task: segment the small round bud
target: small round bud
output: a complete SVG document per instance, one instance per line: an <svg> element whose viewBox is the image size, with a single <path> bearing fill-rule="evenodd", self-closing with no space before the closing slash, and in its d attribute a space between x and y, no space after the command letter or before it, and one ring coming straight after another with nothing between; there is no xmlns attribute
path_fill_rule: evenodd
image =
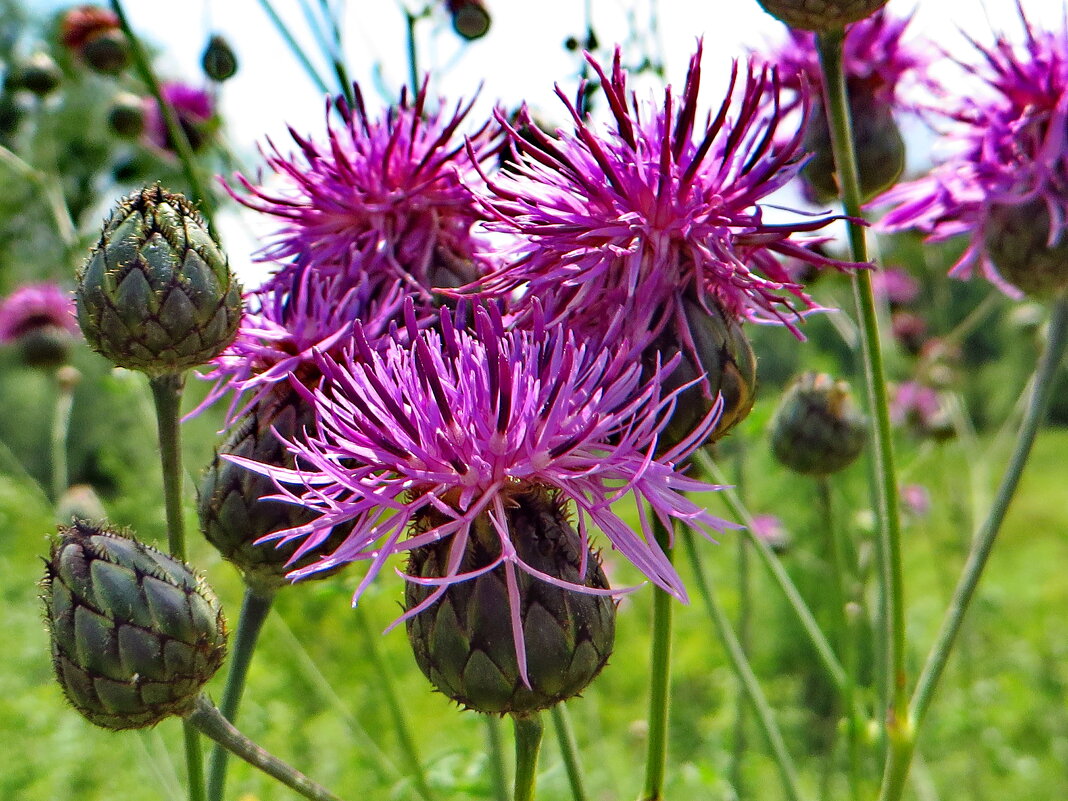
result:
<svg viewBox="0 0 1068 801"><path fill-rule="evenodd" d="M88 40L99 33L120 29L120 20L114 12L96 5L82 5L68 9L63 15L60 22L60 33L63 44L73 51L80 51Z"/></svg>
<svg viewBox="0 0 1068 801"><path fill-rule="evenodd" d="M59 286L49 283L23 285L0 301L0 343L15 346L21 362L27 366L45 369L54 369L67 362L77 333L70 294Z"/></svg>
<svg viewBox="0 0 1068 801"><path fill-rule="evenodd" d="M458 35L469 41L481 38L488 32L491 24L491 17L482 0L447 0L446 5L451 16L454 29Z"/></svg>
<svg viewBox="0 0 1068 801"><path fill-rule="evenodd" d="M42 585L46 619L51 636L53 664L58 681L71 704L92 723L113 730L149 727L172 715L184 715L192 709L200 689L222 664L225 652L225 624L220 605L212 590L185 564L153 548L108 529L76 520L72 526L61 529L53 545Z"/></svg>
<svg viewBox="0 0 1068 801"><path fill-rule="evenodd" d="M505 567L501 565L480 575L451 584L435 604L407 620L408 637L420 669L437 689L467 708L490 714L526 713L550 707L581 692L604 667L614 644L615 603L611 598L564 589L517 570L518 610L526 647L529 687L522 681L513 638L510 599ZM512 542L523 562L550 576L582 586L605 589L609 586L595 554L587 554L585 575L580 574L582 559L580 539L557 500L547 490L536 488L515 496L506 507ZM469 573L488 566L500 556L500 537L485 513L474 524L458 573ZM449 574L450 537L437 543L412 550L408 570L412 576L439 579ZM410 582L406 586L406 608L410 610L425 600L434 588ZM428 526L442 521L426 521Z"/></svg>
<svg viewBox="0 0 1068 801"><path fill-rule="evenodd" d="M886 4L887 0L758 0L762 8L770 14L793 28L821 32L828 32L842 29L846 25L869 16Z"/></svg>
<svg viewBox="0 0 1068 801"><path fill-rule="evenodd" d="M1039 298L1048 297L1068 287L1068 236L1061 234L1055 244L1051 244L1051 225L1049 212L1044 202L1039 199L1017 204L998 204L990 207L984 227L984 242L988 255L1003 278L1028 296Z"/></svg>
<svg viewBox="0 0 1068 801"><path fill-rule="evenodd" d="M99 523L108 516L99 497L93 488L87 484L78 484L67 488L57 502L56 514L58 521L64 524L70 524L76 521L82 521L88 523Z"/></svg>
<svg viewBox="0 0 1068 801"><path fill-rule="evenodd" d="M143 99L137 95L129 92L120 92L113 97L107 115L108 124L117 135L125 139L134 140L140 137L145 129L146 120L145 103Z"/></svg>
<svg viewBox="0 0 1068 801"><path fill-rule="evenodd" d="M76 297L78 321L90 346L121 367L138 370L153 376L178 373L213 359L234 339L241 316L242 306L240 286L230 270L225 256L209 233L205 221L182 195L170 194L157 185L132 194L122 200L105 225L100 239L80 273Z"/></svg>
<svg viewBox="0 0 1068 801"><path fill-rule="evenodd" d="M862 451L867 437L868 423L853 401L848 384L843 381L836 381L827 375L810 372L802 375L787 389L771 422L771 442L774 455L785 466L799 473L820 476L840 471L851 464Z"/></svg>
<svg viewBox="0 0 1068 801"><path fill-rule="evenodd" d="M238 67L237 57L228 41L220 35L216 34L211 36L202 56L201 63L204 72L211 80L222 83L236 74Z"/></svg>
<svg viewBox="0 0 1068 801"><path fill-rule="evenodd" d="M11 82L11 86L27 90L38 97L44 97L50 94L58 88L62 79L62 72L51 56L43 52L36 52L23 63L16 68L16 74Z"/></svg>
<svg viewBox="0 0 1068 801"><path fill-rule="evenodd" d="M80 53L85 62L95 71L102 74L115 76L121 74L130 65L130 53L128 40L120 29L108 29L96 33L87 39L81 48Z"/></svg>

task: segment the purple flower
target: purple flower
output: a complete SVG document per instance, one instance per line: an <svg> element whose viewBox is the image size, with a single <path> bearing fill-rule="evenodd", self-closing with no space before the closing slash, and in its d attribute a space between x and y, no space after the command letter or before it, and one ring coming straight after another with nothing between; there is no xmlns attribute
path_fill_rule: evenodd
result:
<svg viewBox="0 0 1068 801"><path fill-rule="evenodd" d="M907 484L900 487L900 497L905 508L914 518L925 518L930 512L932 505L931 494L923 484Z"/></svg>
<svg viewBox="0 0 1068 801"><path fill-rule="evenodd" d="M21 286L0 302L0 343L14 343L25 335L49 327L57 328L71 335L79 335L72 295L54 283L35 283Z"/></svg>
<svg viewBox="0 0 1068 801"><path fill-rule="evenodd" d="M581 331L598 331L618 314L626 321L625 333L639 348L666 330L700 363L686 317L687 305L706 310L718 304L730 318L783 323L796 333L796 322L812 302L779 261L780 255L815 265L849 266L811 250L794 235L824 228L833 218L812 218L786 223L766 222L760 201L790 181L803 165L799 129L780 144L779 82L776 71L752 61L741 75L735 63L729 90L719 109L700 124L698 114L701 46L691 61L681 97L667 90L662 105L639 101L630 92L617 50L610 74L590 57L612 116L612 124L600 125L586 119L558 88L557 93L572 116L573 130L545 133L525 114L517 127L498 115L520 154L518 163L487 183L491 194L484 204L494 219L488 226L519 238L505 265L476 286L481 293L506 297L522 287L526 302L536 298L552 321L566 318Z"/></svg>
<svg viewBox="0 0 1068 801"><path fill-rule="evenodd" d="M161 85L161 94L165 102L174 110L178 122L194 150L198 149L205 143L208 133L208 126L215 114L215 104L211 94L205 90L196 88L180 82L168 82ZM157 102L152 97L145 100L145 134L151 143L162 150L175 151Z"/></svg>
<svg viewBox="0 0 1068 801"><path fill-rule="evenodd" d="M1068 140L1064 133L1068 123L1068 22L1057 32L1035 30L1018 4L1025 35L1023 44L1014 44L1000 34L989 48L973 42L980 55L978 66L960 65L981 83L977 86L940 99L941 111L951 124L947 132L954 151L927 176L894 188L875 201L891 205L879 226L886 231L917 229L928 234L928 241L939 242L961 235L969 236L968 246L949 274L968 278L978 265L989 280L1010 296L1019 297L1018 283L1027 283L1025 263L1022 276L1012 262L1029 257L1035 245L1055 246L1062 242L1064 222L1068 209Z"/></svg>
<svg viewBox="0 0 1068 801"><path fill-rule="evenodd" d="M938 394L933 388L914 381L907 381L896 385L893 389L890 407L890 414L892 422L897 425L911 423L922 429L926 429L935 423L942 409Z"/></svg>
<svg viewBox="0 0 1068 801"><path fill-rule="evenodd" d="M478 183L473 163L491 156L495 147L486 125L470 137L471 147L466 149L458 131L471 105L429 110L425 85L412 103L403 93L399 103L378 120L370 116L357 86L354 109L338 98L333 105L342 120L341 128L331 124L328 110L327 141L321 145L290 130L300 155L284 155L272 142L265 156L269 167L285 179L286 187L277 192L256 185L241 175L236 176L247 195L231 188L234 197L248 207L280 219L284 225L261 255L263 259L287 263L286 272L312 266L321 272L342 272L353 286L367 282L369 293L392 292L398 282L427 302L432 286L463 284L479 276L484 269L477 258L472 228L483 216L464 182Z"/></svg>
<svg viewBox="0 0 1068 801"><path fill-rule="evenodd" d="M718 412L718 406L689 439L654 459L657 440L670 415L674 396L661 397L659 370L647 381L625 346L608 347L576 338L567 328L534 322L530 329L506 329L494 308L475 307L472 326L462 324L469 310L441 311L438 330L418 330L410 300L405 312L408 340L394 337L379 351L373 351L357 323L352 348L341 361L318 359L325 381L314 390L297 387L315 406L319 430L304 441L288 443L298 468L291 470L234 459L238 463L273 477L284 491L278 498L303 505L321 514L311 524L270 535L269 539L302 540L294 559L319 548L335 525L352 520L352 534L332 553L292 575L296 577L351 561L371 563L356 593L357 599L392 556L451 536L451 571L441 580L406 578L436 588L424 602L406 613L402 620L431 606L451 584L473 577L456 573L476 518L486 515L500 537L501 555L487 570L503 565L509 585L514 587L518 570L579 592L599 592L540 573L519 558L508 531L506 509L511 496L540 485L573 503L584 554L591 522L651 580L681 600L687 597L681 580L652 535L646 503L669 529L672 517L708 531L730 527L682 494L714 487L682 475L675 465L698 445ZM636 534L611 507L629 493L638 501L641 535ZM525 672L525 654L517 608L510 609L519 662ZM426 529L431 514L446 521Z"/></svg>
<svg viewBox="0 0 1068 801"><path fill-rule="evenodd" d="M876 271L872 275L872 281L874 292L892 305L906 305L912 303L919 295L921 289L919 282L904 270L899 268L889 267Z"/></svg>

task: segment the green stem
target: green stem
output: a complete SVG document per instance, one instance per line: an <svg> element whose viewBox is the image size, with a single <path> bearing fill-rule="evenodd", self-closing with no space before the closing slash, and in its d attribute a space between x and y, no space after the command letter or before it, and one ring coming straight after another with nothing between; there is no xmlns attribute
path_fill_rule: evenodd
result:
<svg viewBox="0 0 1068 801"><path fill-rule="evenodd" d="M415 25L419 18L406 9L404 13L406 18L407 44L407 49L409 72L409 77L413 98L418 95L419 86L418 58L415 31Z"/></svg>
<svg viewBox="0 0 1068 801"><path fill-rule="evenodd" d="M887 732L891 739L902 735L893 728L903 726L908 703L905 658L905 631L903 575L901 560L899 507L888 398L876 307L870 270L857 270L852 277L859 319L868 405L875 422L872 445L877 477L875 497L880 535L887 560L883 580L888 612L884 635L892 685L887 720ZM855 147L842 60L843 31L819 34L818 45L833 152L845 213L855 220L861 217L861 199ZM850 221L848 227L852 254L855 262L868 262L868 255L864 229L859 222Z"/></svg>
<svg viewBox="0 0 1068 801"><path fill-rule="evenodd" d="M73 404L73 396L76 380L72 380L70 376L77 376L76 372L68 376L63 373L76 369L70 366L60 367L55 376L56 400L50 439L52 471L52 501L57 504L69 485L67 457L67 440Z"/></svg>
<svg viewBox="0 0 1068 801"><path fill-rule="evenodd" d="M273 604L274 590L258 591L246 586L239 622L233 639L227 678L220 707L221 714L232 723L236 722L237 714L252 658L260 632ZM217 742L211 752L208 775L207 794L208 801L223 801L227 774L228 752Z"/></svg>
<svg viewBox="0 0 1068 801"><path fill-rule="evenodd" d="M648 742L644 789L639 801L660 801L665 783L670 692L671 633L672 625L673 597L657 586L654 590L648 725ZM672 559L669 533L656 515L652 515L654 536L670 563Z"/></svg>
<svg viewBox="0 0 1068 801"><path fill-rule="evenodd" d="M110 0L110 5L119 19L122 29L128 40L134 64L140 76L157 103L170 141L174 147L190 190L199 204L204 217L211 223L214 209L214 199L208 194L200 176L192 149L173 107L163 96L161 86L148 57L137 36L131 27L122 6L121 0Z"/></svg>
<svg viewBox="0 0 1068 801"><path fill-rule="evenodd" d="M846 673L810 610L779 560L764 541L755 536L752 516L733 489L727 487L717 494L722 498L730 513L745 526L745 534L764 566L774 579L810 640L815 652L833 684L840 691L847 685ZM704 448L694 453L692 458L707 477L717 484L727 484L725 476Z"/></svg>
<svg viewBox="0 0 1068 801"><path fill-rule="evenodd" d="M693 569L695 582L708 610L710 618L726 651L733 669L753 709L762 732L767 740L778 768L786 796L792 801L797 801L801 798L796 770L768 702L724 611L716 599L703 568L692 532L684 528L683 537Z"/></svg>
<svg viewBox="0 0 1068 801"><path fill-rule="evenodd" d="M418 793L426 801L432 801L433 794L430 788L413 738L404 713L404 705L397 693L391 679L393 672L385 663L378 649L378 637L372 629L362 608L356 607L354 612L364 643L364 653L370 657L375 675L378 677L378 687L389 710L396 733Z"/></svg>
<svg viewBox="0 0 1068 801"><path fill-rule="evenodd" d="M739 599L738 618L737 624L739 645L744 656L750 652L751 630L752 584L750 580L749 553L749 545L745 537L737 537L737 571ZM739 691L736 698L735 722L730 767L731 784L737 798L745 798L743 764L744 756L747 750L746 726L747 710L747 703L744 684L738 679Z"/></svg>
<svg viewBox="0 0 1068 801"><path fill-rule="evenodd" d="M516 767L514 801L533 801L536 781L537 765L544 726L539 712L523 714L513 714L516 749Z"/></svg>
<svg viewBox="0 0 1068 801"><path fill-rule="evenodd" d="M259 0L260 5L294 57L301 66L318 91L325 95L331 94L324 79L320 76L303 49L293 36L284 22L273 7L269 0Z"/></svg>
<svg viewBox="0 0 1068 801"><path fill-rule="evenodd" d="M509 797L504 756L503 739L501 732L500 718L494 715L483 715L486 726L494 801L509 801Z"/></svg>
<svg viewBox="0 0 1068 801"><path fill-rule="evenodd" d="M1068 298L1061 296L1054 302L1045 348L1037 367L1030 397L1012 453L987 516L973 540L968 558L938 634L922 670L911 701L907 724L916 729L923 723L998 535L1016 491L1050 400L1055 377L1068 343ZM911 737L901 744L889 771L885 775L880 797L884 801L897 801L902 795L915 742Z"/></svg>
<svg viewBox="0 0 1068 801"><path fill-rule="evenodd" d="M197 699L195 709L184 719L187 723L237 756L311 801L340 801L339 798L257 745L236 729L211 702L205 695L201 694Z"/></svg>
<svg viewBox="0 0 1068 801"><path fill-rule="evenodd" d="M584 783L577 744L566 705L562 702L551 707L551 714L574 801L586 801L587 797L584 787Z"/></svg>
<svg viewBox="0 0 1068 801"><path fill-rule="evenodd" d="M188 719L183 719L182 723L183 729L183 741L187 772L189 801L204 801L205 797L204 786L204 774L203 755L197 730L193 727Z"/></svg>

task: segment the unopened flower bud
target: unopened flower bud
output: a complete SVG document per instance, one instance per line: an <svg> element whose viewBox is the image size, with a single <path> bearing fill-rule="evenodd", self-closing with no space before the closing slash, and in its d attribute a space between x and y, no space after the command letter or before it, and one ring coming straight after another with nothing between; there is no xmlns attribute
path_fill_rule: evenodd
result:
<svg viewBox="0 0 1068 801"><path fill-rule="evenodd" d="M130 64L130 48L128 40L121 29L108 29L96 33L87 39L81 48L80 53L85 62L95 71L102 74L115 76L121 74Z"/></svg>
<svg viewBox="0 0 1068 801"><path fill-rule="evenodd" d="M120 29L120 20L114 12L96 5L83 5L70 8L63 15L60 22L60 31L61 39L64 45L74 51L80 51L88 40L99 33Z"/></svg>
<svg viewBox="0 0 1068 801"><path fill-rule="evenodd" d="M826 32L843 29L845 25L869 16L886 4L887 0L758 0L762 8L770 14L793 28L821 32Z"/></svg>
<svg viewBox="0 0 1068 801"><path fill-rule="evenodd" d="M221 665L225 652L225 623L219 603L211 589L182 562L128 537L77 520L70 528L61 528L46 566L43 595L56 676L70 703L92 723L113 730L149 727L172 715L183 715L191 711L200 690Z"/></svg>
<svg viewBox="0 0 1068 801"><path fill-rule="evenodd" d="M56 509L56 516L58 521L64 524L69 524L75 521L82 521L88 523L99 523L107 517L106 511L99 497L93 488L87 484L78 484L67 488L57 502Z"/></svg>
<svg viewBox="0 0 1068 801"><path fill-rule="evenodd" d="M230 270L225 256L208 231L205 221L183 196L170 194L157 185L124 197L105 225L101 237L82 270L76 295L78 319L89 345L118 365L154 376L178 373L206 362L221 352L235 337L242 310L240 286Z"/></svg>
<svg viewBox="0 0 1068 801"><path fill-rule="evenodd" d="M822 476L837 472L850 465L862 451L867 437L868 423L853 401L848 384L843 381L836 381L827 375L810 372L799 377L786 391L771 423L771 442L774 455L785 466L802 474Z"/></svg>
<svg viewBox="0 0 1068 801"><path fill-rule="evenodd" d="M1051 225L1049 213L1045 201L1038 199L1018 204L994 204L989 210L984 228L984 242L987 252L1001 277L1030 297L1044 298L1068 287L1068 237L1063 232L1051 240Z"/></svg>
<svg viewBox="0 0 1068 801"><path fill-rule="evenodd" d="M491 17L482 0L446 0L446 5L451 16L454 29L458 35L469 41L481 38L488 32L491 22Z"/></svg>
<svg viewBox="0 0 1068 801"><path fill-rule="evenodd" d="M54 369L67 361L77 333L77 328L73 316L73 306L69 292L51 283L24 285L0 301L0 343L13 345L17 350L20 361L27 366L44 369Z"/></svg>
<svg viewBox="0 0 1068 801"><path fill-rule="evenodd" d="M51 56L44 52L36 52L23 63L15 68L15 74L12 79L11 86L24 89L39 97L45 97L57 89L62 79L62 72Z"/></svg>
<svg viewBox="0 0 1068 801"><path fill-rule="evenodd" d="M612 650L614 639L615 602L609 597L563 589L518 570L514 572L519 601L511 602L505 565L450 585L437 602L407 620L408 635L419 667L438 690L465 707L489 714L524 713L548 708L581 692L603 668ZM595 554L581 555L580 539L557 500L544 489L533 489L515 496L506 508L511 540L521 560L541 572L566 582L597 589L609 587ZM475 521L459 570L449 568L451 538L411 551L408 573L413 576L434 579L450 573L468 573L487 567L500 556L500 536L485 513ZM511 610L516 602L523 631L529 687L521 679L513 636ZM435 588L408 582L405 603L410 610L426 599ZM585 576L579 572L585 560Z"/></svg>
<svg viewBox="0 0 1068 801"><path fill-rule="evenodd" d="M119 136L125 139L134 140L141 136L145 129L146 116L144 99L130 92L120 92L113 97L109 108L107 118L109 126Z"/></svg>
<svg viewBox="0 0 1068 801"><path fill-rule="evenodd" d="M204 73L212 80L218 82L224 82L236 74L238 67L237 57L228 41L222 36L217 34L211 36L202 56L201 63Z"/></svg>

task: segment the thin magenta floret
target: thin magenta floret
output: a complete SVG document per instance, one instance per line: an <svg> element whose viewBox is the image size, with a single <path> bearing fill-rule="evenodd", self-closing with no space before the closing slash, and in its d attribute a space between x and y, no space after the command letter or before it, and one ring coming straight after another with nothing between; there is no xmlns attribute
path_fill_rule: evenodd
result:
<svg viewBox="0 0 1068 801"><path fill-rule="evenodd" d="M571 117L573 130L541 131L525 110L519 126L498 115L519 153L518 163L487 182L490 196L483 203L493 219L487 226L519 238L505 265L469 290L492 296L509 296L520 288L528 300L536 298L552 320L569 318L575 327L596 330L622 310L633 340L640 326L656 334L670 325L679 328L678 342L688 343L683 302L692 300L706 309L717 303L733 318L782 323L798 334L796 322L813 305L801 286L790 278L779 257L791 257L808 264L842 268L853 266L823 256L796 235L823 229L834 217L808 217L777 223L767 222L760 202L792 180L804 164L801 127L791 128L784 142L779 72L752 59L741 71L735 62L728 91L718 109L700 121L698 111L701 45L691 61L681 97L666 89L662 104L640 101L630 92L618 49L609 73L589 57L613 120L604 126L588 119L557 89Z"/></svg>
<svg viewBox="0 0 1068 801"><path fill-rule="evenodd" d="M240 174L235 177L241 188L226 187L237 200L250 208L279 219L283 225L261 253L261 259L287 265L283 270L300 270L312 265L320 271L338 270L356 284L370 283L371 292L392 291L392 283L402 282L408 291L429 299L431 288L441 281L440 271L459 273L461 284L482 273L472 228L483 216L467 184L478 183L474 163L492 157L497 147L486 123L470 137L471 146L466 148L460 131L472 104L429 108L426 84L411 101L405 92L379 119L371 116L357 85L352 108L340 97L327 103L327 141L319 142L288 129L299 152L286 154L270 141L264 154L268 167L284 180L279 190L258 186Z"/></svg>
<svg viewBox="0 0 1068 801"><path fill-rule="evenodd" d="M495 307L475 306L471 323L465 303L455 312L441 310L437 330L418 330L410 300L406 309L406 336L395 335L385 347L374 350L357 323L352 347L341 360L318 359L325 380L313 390L294 384L316 408L317 431L288 444L298 468L290 470L233 458L239 464L273 477L282 491L277 498L308 507L321 515L310 524L270 535L264 540L302 540L294 559L318 548L336 525L352 520L353 531L341 545L316 563L291 574L294 578L356 560L371 563L355 595L354 603L392 556L451 536L451 572L439 580L405 578L436 587L425 602L406 613L407 618L432 605L451 584L473 577L456 573L475 519L486 514L500 536L500 561L512 583L518 570L578 592L599 592L540 573L520 559L509 537L506 509L510 497L534 486L553 489L576 507L576 527L586 554L591 523L652 581L682 601L687 598L683 583L653 536L646 503L670 532L674 518L706 532L732 527L686 497L685 492L716 488L684 475L678 466L705 438L720 410L720 402L691 436L661 456L655 456L659 434L671 416L676 393L662 397L659 382L672 363L643 376L643 366L630 357L628 346L579 339L564 325L543 325L538 318L530 328L506 330ZM613 504L630 494L640 509L640 534L613 510ZM412 526L432 511L447 521L426 531ZM512 608L513 631L521 638L520 609ZM516 652L525 675L525 655L521 639Z"/></svg>
<svg viewBox="0 0 1068 801"><path fill-rule="evenodd" d="M0 343L14 342L24 335L40 328L52 326L62 329L73 335L79 335L72 293L49 281L22 285L0 301Z"/></svg>
<svg viewBox="0 0 1068 801"><path fill-rule="evenodd" d="M1068 140L1068 18L1057 31L1038 30L1027 18L1020 2L1016 2L1024 31L1023 43L1018 43L999 33L990 47L971 41L979 56L977 65L959 64L978 82L975 90L945 94L936 110L948 121L946 136L953 152L923 178L896 186L871 204L891 206L877 226L886 231L916 229L927 234L929 242L941 242L960 235L969 237L968 245L949 274L969 278L978 265L984 276L1012 298L1022 294L1000 275L988 252L985 234L995 209L1039 202L1049 215L1050 247L1062 243L1068 206Z"/></svg>

